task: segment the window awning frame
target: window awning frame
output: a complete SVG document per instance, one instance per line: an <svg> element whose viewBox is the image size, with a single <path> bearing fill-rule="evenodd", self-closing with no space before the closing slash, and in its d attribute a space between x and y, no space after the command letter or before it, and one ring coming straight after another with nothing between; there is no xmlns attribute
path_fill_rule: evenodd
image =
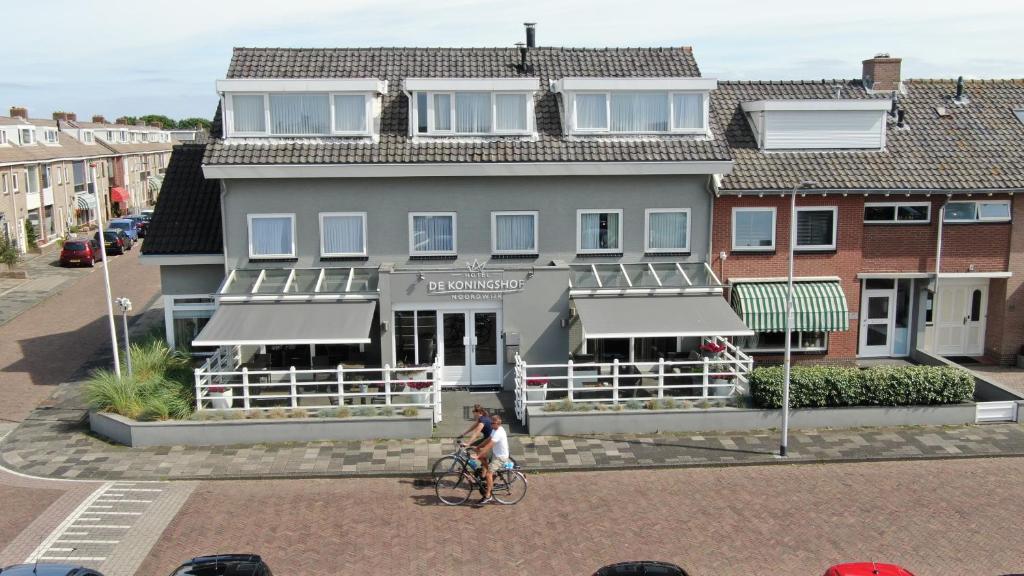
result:
<svg viewBox="0 0 1024 576"><path fill-rule="evenodd" d="M218 300L224 302L323 301L352 300L379 300L379 289L378 285L379 271L377 267L321 267L317 268L288 268L232 269L216 292Z"/></svg>
<svg viewBox="0 0 1024 576"><path fill-rule="evenodd" d="M794 319L792 328L793 332L841 332L849 329L849 307L840 283L836 281L795 281L793 285L794 299ZM733 307L746 324L757 332L782 332L786 330L787 299L787 282L770 281L766 282L746 282L734 284L731 297Z"/></svg>

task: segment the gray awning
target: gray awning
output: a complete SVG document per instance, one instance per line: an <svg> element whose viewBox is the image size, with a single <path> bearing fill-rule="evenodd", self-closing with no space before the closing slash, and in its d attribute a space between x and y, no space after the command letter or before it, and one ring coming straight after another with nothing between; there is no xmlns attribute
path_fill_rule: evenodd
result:
<svg viewBox="0 0 1024 576"><path fill-rule="evenodd" d="M587 338L672 337L721 336L741 336L754 334L744 324L721 295L696 296L685 295L678 296L607 297L575 298L573 302L583 324L584 333Z"/></svg>
<svg viewBox="0 0 1024 576"><path fill-rule="evenodd" d="M376 301L360 301L356 302L237 304L224 304L218 307L210 320L193 342L195 346L267 345L300 344L340 344L369 343L372 318L376 305Z"/></svg>

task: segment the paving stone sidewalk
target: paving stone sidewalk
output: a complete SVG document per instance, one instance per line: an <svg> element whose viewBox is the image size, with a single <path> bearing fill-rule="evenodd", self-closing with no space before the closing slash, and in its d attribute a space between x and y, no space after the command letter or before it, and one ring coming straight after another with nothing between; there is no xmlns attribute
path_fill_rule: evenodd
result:
<svg viewBox="0 0 1024 576"><path fill-rule="evenodd" d="M42 477L108 480L224 479L237 478L374 476L416 476L428 471L432 462L451 449L451 440L437 439L325 442L219 447L179 447L131 448L111 444L89 434L81 410L40 410L0 442L0 464L21 473ZM1024 427L1016 423L978 426L802 431L791 433L788 459L776 458L778 434L772 431L749 433L606 435L559 437L511 436L512 454L529 471L550 471L668 467L694 467L840 461L857 461L1009 456L1024 456Z"/></svg>
<svg viewBox="0 0 1024 576"><path fill-rule="evenodd" d="M28 255L18 268L27 271L29 276L28 280L18 279L0 279L0 325L4 324L63 289L78 278L99 268L64 268L59 266L59 252L50 250L40 254Z"/></svg>

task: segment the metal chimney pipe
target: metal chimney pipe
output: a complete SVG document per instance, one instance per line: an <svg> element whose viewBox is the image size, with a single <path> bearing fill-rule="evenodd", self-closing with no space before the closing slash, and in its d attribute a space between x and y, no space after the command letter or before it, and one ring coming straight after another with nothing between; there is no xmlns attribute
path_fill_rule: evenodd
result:
<svg viewBox="0 0 1024 576"><path fill-rule="evenodd" d="M906 116L905 110L901 109L897 113L897 126L901 128L905 126L905 114Z"/></svg>
<svg viewBox="0 0 1024 576"><path fill-rule="evenodd" d="M522 42L517 42L515 44L519 51L520 55L520 65L519 63L520 70L525 71L527 67L527 55L528 51L526 45Z"/></svg>
<svg viewBox="0 0 1024 576"><path fill-rule="evenodd" d="M959 76L957 80L956 87L956 100L961 100L963 96L964 90L964 80L962 76Z"/></svg>
<svg viewBox="0 0 1024 576"><path fill-rule="evenodd" d="M536 23L532 22L525 22L524 24L526 31L526 48L536 48L536 40L535 29Z"/></svg>

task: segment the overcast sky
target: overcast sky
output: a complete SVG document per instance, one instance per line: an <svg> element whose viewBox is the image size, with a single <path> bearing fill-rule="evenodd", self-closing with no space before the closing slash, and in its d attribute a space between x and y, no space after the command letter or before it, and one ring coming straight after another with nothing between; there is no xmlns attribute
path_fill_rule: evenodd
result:
<svg viewBox="0 0 1024 576"><path fill-rule="evenodd" d="M509 46L523 38L522 21L537 21L539 46L692 46L704 76L726 79L807 79L859 77L861 60L883 51L903 58L904 77L1024 77L1024 2L1017 0L858 0L854 1L820 0L490 0L285 0L6 0L0 8L4 21L4 54L0 61L0 116L12 105L26 105L33 117L48 117L53 110L72 111L83 117L101 113L112 119L120 115L165 114L172 117L211 116L216 104L213 81L224 76L233 46L333 47L396 46Z"/></svg>

